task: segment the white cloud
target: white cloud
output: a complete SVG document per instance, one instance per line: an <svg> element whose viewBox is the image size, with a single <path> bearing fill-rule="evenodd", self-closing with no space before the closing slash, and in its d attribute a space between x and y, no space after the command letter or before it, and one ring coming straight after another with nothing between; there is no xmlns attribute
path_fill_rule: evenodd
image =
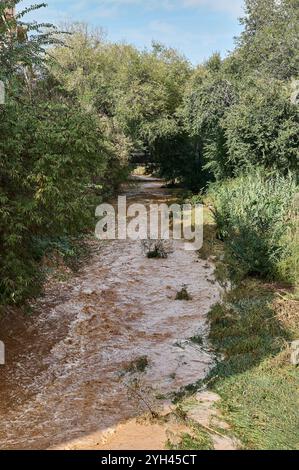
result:
<svg viewBox="0 0 299 470"><path fill-rule="evenodd" d="M183 0L183 6L188 7L204 7L212 9L210 10L215 10L228 12L234 15L238 15L242 14L244 1L242 0Z"/></svg>

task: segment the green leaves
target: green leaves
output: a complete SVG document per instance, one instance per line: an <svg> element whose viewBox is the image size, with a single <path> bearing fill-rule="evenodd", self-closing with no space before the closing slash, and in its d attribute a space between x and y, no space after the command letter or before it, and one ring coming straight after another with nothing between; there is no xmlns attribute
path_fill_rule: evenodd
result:
<svg viewBox="0 0 299 470"><path fill-rule="evenodd" d="M294 205L294 200L296 192L296 185L294 179L290 176L284 177L266 173L259 169L235 179L216 184L211 187L209 193L214 209L214 216L220 236L225 243L226 260L234 279L239 279L249 274L292 282L296 279L296 262L298 262L298 253L294 249L293 239L298 228L296 218L296 209ZM281 262L288 258L293 258L287 269L281 270Z"/></svg>
<svg viewBox="0 0 299 470"><path fill-rule="evenodd" d="M243 32L233 53L223 60L216 53L204 64L195 69L176 51L155 42L151 50L140 51L128 44L112 44L106 41L102 32L89 32L85 25L71 27L68 36L61 36L51 25L22 21L25 15L46 5L38 3L13 16L6 11L18 2L6 0L0 2L0 79L6 84L6 104L0 106L0 219L1 267L0 299L18 301L27 296L36 280L38 271L34 251L34 240L76 233L91 223L94 199L113 192L128 173L128 162L132 150L146 150L155 169L168 180L182 183L195 190L203 189L209 181L233 177L255 166L265 167L276 174L273 184L260 176L244 178L217 188L217 220L222 237L230 237L229 249L233 260L243 271L291 278L293 269L289 261L292 251L288 239L284 250L285 229L288 225L285 191L292 194L294 188L287 178L288 170L298 171L298 110L290 78L298 76L298 3L294 0L248 0Z"/></svg>
<svg viewBox="0 0 299 470"><path fill-rule="evenodd" d="M243 85L238 102L230 110L222 123L227 140L228 154L229 160L236 169L252 165L260 165L277 170L282 173L287 173L288 170L298 170L299 155L298 151L299 121L299 107L291 103L291 90L280 81L261 79L253 76Z"/></svg>
<svg viewBox="0 0 299 470"><path fill-rule="evenodd" d="M238 41L235 51L222 61L217 54L213 55L207 63L196 70L186 91L183 112L184 120L188 133L202 145L202 166L210 173L209 178L218 180L234 176L248 167L258 165L285 174L290 170L298 172L299 158L298 148L299 122L299 109L295 99L291 99L294 94L291 78L299 75L299 45L298 40L299 10L298 3L291 0L284 0L280 2L273 0L246 0L246 16L241 20L245 28Z"/></svg>
<svg viewBox="0 0 299 470"><path fill-rule="evenodd" d="M35 4L16 14L14 8L19 1L4 0L0 2L0 79L13 79L15 75L22 75L24 69L43 64L45 59L46 47L52 44L56 44L60 43L56 35L56 28L51 24L39 24L35 22L24 22L20 19L28 13L46 6L46 3Z"/></svg>
<svg viewBox="0 0 299 470"><path fill-rule="evenodd" d="M28 294L39 268L34 261L34 237L53 236L75 233L92 224L95 201L93 192L88 189L90 182L105 172L109 156L109 147L105 133L97 116L83 111L78 107L70 107L62 103L50 102L34 104L20 104L10 101L2 111L0 126L1 193L0 226L1 258L0 276L2 280L0 284L0 301L18 301Z"/></svg>
<svg viewBox="0 0 299 470"><path fill-rule="evenodd" d="M283 0L279 1L271 0L246 0L246 16L241 20L245 28L238 41L238 53L247 73L254 71L261 73L267 76L282 80L288 80L299 75L299 5L297 0Z"/></svg>

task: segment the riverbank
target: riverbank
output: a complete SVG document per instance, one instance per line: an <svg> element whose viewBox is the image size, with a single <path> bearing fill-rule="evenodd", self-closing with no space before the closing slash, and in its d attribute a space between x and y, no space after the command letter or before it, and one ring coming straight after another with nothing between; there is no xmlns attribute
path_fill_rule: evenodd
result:
<svg viewBox="0 0 299 470"><path fill-rule="evenodd" d="M268 283L252 278L248 278L232 289L228 289L221 302L213 307L209 313L210 329L209 340L218 355L218 362L205 381L211 393L215 393L222 399L215 401L215 407L227 425L227 429L222 428L220 432L238 438L238 447L246 449L299 449L298 433L299 417L299 369L290 362L291 355L290 342L299 338L299 298L295 289L274 283ZM205 242L200 254L204 259L212 259L216 264L216 276L225 288L229 286L222 254L223 243L216 238L216 228L210 212L206 207L205 212ZM178 403L184 411L188 410L189 403L193 395L186 390L180 398ZM213 416L208 424L211 430L219 430L219 426L213 422Z"/></svg>
<svg viewBox="0 0 299 470"><path fill-rule="evenodd" d="M205 243L199 254L185 252L179 242L167 259L147 259L138 243L127 241L98 242L90 239L90 255L76 273L62 272L48 283L44 296L31 304L31 314L21 318L13 315L2 331L7 348L7 365L0 369L1 377L0 431L2 448L97 449L240 449L294 449L298 445L297 432L298 412L297 401L299 380L298 369L290 365L289 341L298 338L298 300L292 292L278 285L247 279L237 288L223 293L228 286L222 254L222 243L217 239L215 226L209 208L205 207ZM124 190L129 201L146 203L172 201L179 195L156 179L138 179ZM178 294L185 284L192 300L178 300ZM216 265L217 281L213 273Z"/></svg>

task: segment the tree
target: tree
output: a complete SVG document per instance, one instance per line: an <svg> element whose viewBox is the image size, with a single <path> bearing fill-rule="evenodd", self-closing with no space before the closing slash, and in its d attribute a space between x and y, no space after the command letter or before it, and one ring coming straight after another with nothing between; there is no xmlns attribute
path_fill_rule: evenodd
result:
<svg viewBox="0 0 299 470"><path fill-rule="evenodd" d="M205 66L198 69L195 73L187 91L185 97L185 104L184 113L186 126L191 136L197 141L197 145L200 152L202 171L204 169L210 173L210 178L220 178L232 175L232 168L228 158L228 151L222 121L224 117L236 99L236 87L233 78L223 71L223 64L218 54L215 54Z"/></svg>
<svg viewBox="0 0 299 470"><path fill-rule="evenodd" d="M237 42L237 46L241 55L245 73L253 70L278 79L289 79L293 77L297 77L299 73L299 4L297 0L245 0L245 7L246 16L240 21L244 26L244 31Z"/></svg>
<svg viewBox="0 0 299 470"><path fill-rule="evenodd" d="M3 75L8 83L5 104L0 106L0 242L1 249L0 280L0 303L11 302L18 303L36 291L40 284L40 273L39 260L41 253L37 248L39 241L74 234L92 224L94 209L100 197L94 190L107 173L107 167L114 149L109 126L95 113L81 107L72 101L66 92L45 73L46 58L42 44L49 37L38 33L36 39L30 38L24 43L20 42L16 32L24 23L19 21L19 14L15 18L5 16L1 31L1 48L0 57ZM29 68L34 74L33 87L29 90L23 74ZM4 2L1 7L13 6L16 2Z"/></svg>
<svg viewBox="0 0 299 470"><path fill-rule="evenodd" d="M228 159L233 168L235 173L245 167L259 165L286 174L289 170L298 171L299 153L298 149L299 123L299 111L297 106L291 102L291 87L275 79L262 79L255 76L248 78L242 85L238 102L232 106L224 119L223 124L227 141Z"/></svg>
<svg viewBox="0 0 299 470"><path fill-rule="evenodd" d="M52 53L58 65L53 64L51 71L55 78L70 95L76 101L82 106L94 110L102 117L112 124L113 131L124 141L129 142L128 151L134 148L149 151L153 160L164 176L172 178L167 172L165 163L172 152L175 168L182 167L174 162L177 157L181 158L180 146L175 143L188 139L176 113L182 103L184 88L190 73L190 66L186 59L179 54L175 50L166 48L160 44L154 42L152 50L139 51L131 45L123 44L112 44L105 41L101 34L96 41L78 24L72 28L73 34L67 42L68 48L55 48ZM170 149L167 155L162 154L166 148Z"/></svg>
<svg viewBox="0 0 299 470"><path fill-rule="evenodd" d="M56 35L56 29L52 24L48 23L24 22L23 17L29 12L34 11L46 6L45 3L36 4L23 10L16 14L15 7L21 0L2 0L0 3L0 78L7 80L12 79L15 74L20 74L25 68L37 65L41 66L44 62L47 47L52 44L57 44L59 41Z"/></svg>

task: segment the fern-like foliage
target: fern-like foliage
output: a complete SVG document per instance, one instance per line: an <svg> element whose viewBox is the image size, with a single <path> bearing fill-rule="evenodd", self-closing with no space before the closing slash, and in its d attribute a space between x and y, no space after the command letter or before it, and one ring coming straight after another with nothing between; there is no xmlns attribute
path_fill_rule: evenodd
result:
<svg viewBox="0 0 299 470"><path fill-rule="evenodd" d="M24 16L33 11L48 6L44 3L35 4L16 13L15 9L20 0L0 0L0 79L8 79L11 77L23 67L32 67L43 64L45 60L48 46L62 42L58 38L58 32L56 27L49 23L27 22L23 20Z"/></svg>

